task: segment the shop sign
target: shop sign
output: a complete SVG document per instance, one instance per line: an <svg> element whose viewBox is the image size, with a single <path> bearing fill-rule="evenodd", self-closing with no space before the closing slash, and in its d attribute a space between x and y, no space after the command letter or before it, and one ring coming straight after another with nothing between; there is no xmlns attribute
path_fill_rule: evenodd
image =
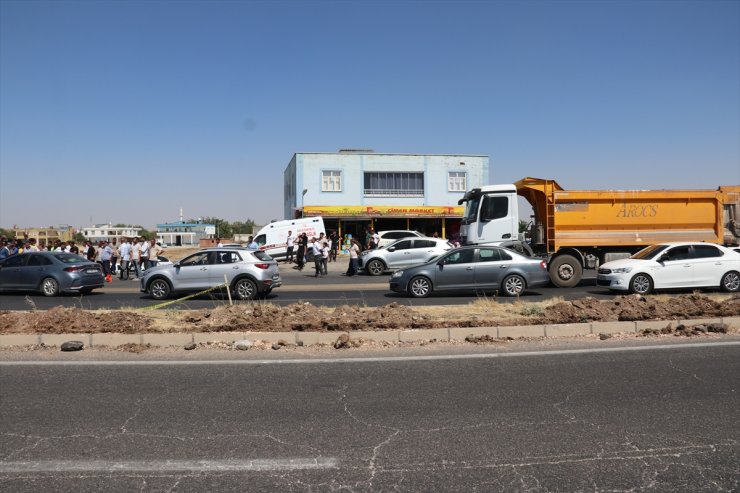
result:
<svg viewBox="0 0 740 493"><path fill-rule="evenodd" d="M464 207L454 206L305 206L303 209L304 216L350 217L454 217L458 218L463 216L464 211Z"/></svg>

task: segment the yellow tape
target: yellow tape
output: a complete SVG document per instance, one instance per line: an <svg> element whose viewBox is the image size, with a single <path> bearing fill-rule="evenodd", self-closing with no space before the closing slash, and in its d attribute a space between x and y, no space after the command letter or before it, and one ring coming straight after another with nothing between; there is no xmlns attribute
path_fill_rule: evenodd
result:
<svg viewBox="0 0 740 493"><path fill-rule="evenodd" d="M228 285L225 283L223 283L208 289L186 296L175 300L169 301L155 305L140 308L140 310L151 310L156 309L180 302L209 292L218 289L225 287L228 289Z"/></svg>

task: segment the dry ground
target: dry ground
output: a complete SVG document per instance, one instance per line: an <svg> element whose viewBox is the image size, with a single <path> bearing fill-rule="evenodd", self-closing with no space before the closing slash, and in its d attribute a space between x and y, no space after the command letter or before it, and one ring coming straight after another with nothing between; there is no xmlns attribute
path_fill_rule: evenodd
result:
<svg viewBox="0 0 740 493"><path fill-rule="evenodd" d="M0 311L0 334L49 333L99 333L103 332L138 333L251 331L260 332L293 331L340 331L451 327L469 327L567 323L602 321L669 320L694 318L740 316L740 295L707 295L694 293L675 297L663 296L620 296L608 301L601 301L591 298L573 301L552 300L540 303L498 303L495 298L479 298L468 305L413 308L395 303L380 307L341 306L332 308L315 306L309 303L297 303L283 307L266 302L255 302L195 311L160 310L137 310L95 311L60 307L45 311Z"/></svg>

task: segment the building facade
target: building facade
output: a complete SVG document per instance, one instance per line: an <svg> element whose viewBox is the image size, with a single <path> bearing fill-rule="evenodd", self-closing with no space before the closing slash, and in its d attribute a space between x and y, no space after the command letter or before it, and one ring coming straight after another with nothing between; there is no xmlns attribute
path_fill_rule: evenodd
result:
<svg viewBox="0 0 740 493"><path fill-rule="evenodd" d="M318 215L323 216L327 231L336 230L341 234L364 235L366 230L412 229L430 235L437 234L443 237L454 238L458 232L463 209L457 202L469 188L484 186L488 181L489 157L476 155L434 155L377 153L370 151L342 151L335 153L295 153L284 172L284 219Z"/></svg>
<svg viewBox="0 0 740 493"><path fill-rule="evenodd" d="M80 231L83 236L94 243L101 241L106 241L111 242L115 239L117 243L121 243L121 238L131 238L139 236L142 229L141 227L127 226L114 226L109 223L107 224L100 224L82 228Z"/></svg>
<svg viewBox="0 0 740 493"><path fill-rule="evenodd" d="M47 246L52 245L57 241L67 242L74 239L75 232L74 229L67 225L62 225L57 228L13 228L12 231L15 239L35 239L40 247L42 245Z"/></svg>
<svg viewBox="0 0 740 493"><path fill-rule="evenodd" d="M171 223L157 224L157 241L168 246L200 246L200 239L215 239L216 233L216 225L197 222L192 223L181 221L177 221Z"/></svg>

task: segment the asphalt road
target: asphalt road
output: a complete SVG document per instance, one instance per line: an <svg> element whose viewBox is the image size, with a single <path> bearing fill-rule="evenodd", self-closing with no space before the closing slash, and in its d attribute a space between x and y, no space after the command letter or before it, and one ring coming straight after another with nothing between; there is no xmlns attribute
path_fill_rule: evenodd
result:
<svg viewBox="0 0 740 493"><path fill-rule="evenodd" d="M249 351L230 361L77 362L81 355L57 355L68 362L0 363L0 490L11 492L64 491L489 491L739 491L740 475L740 345L736 342L699 347L678 346L574 352L512 352L436 355L437 359L255 360Z"/></svg>
<svg viewBox="0 0 740 493"><path fill-rule="evenodd" d="M467 304L479 295L471 292L441 296L435 296L425 299L416 299L389 291L388 284L390 274L378 276L361 275L353 277L346 277L341 275L346 269L346 261L329 264L329 276L316 279L307 266L301 273L285 263L279 263L284 285L275 289L268 299L271 303L286 305L300 301L308 301L317 305L333 306L345 304L358 304L366 306L382 306L392 302L415 306ZM47 309L59 306L100 309L139 308L160 303L139 292L139 281L124 281L114 278L113 282L87 296L69 295L53 298L47 298L40 294L18 293L0 293L0 309L10 310ZM578 299L588 296L609 300L615 296L607 290L596 286L593 272L586 278L575 288L546 287L526 292L520 299L533 302L546 300L555 297L561 297L567 300ZM214 293L199 296L168 306L177 309L197 309L220 306L229 301L225 293ZM498 297L498 301L513 302L515 298Z"/></svg>

